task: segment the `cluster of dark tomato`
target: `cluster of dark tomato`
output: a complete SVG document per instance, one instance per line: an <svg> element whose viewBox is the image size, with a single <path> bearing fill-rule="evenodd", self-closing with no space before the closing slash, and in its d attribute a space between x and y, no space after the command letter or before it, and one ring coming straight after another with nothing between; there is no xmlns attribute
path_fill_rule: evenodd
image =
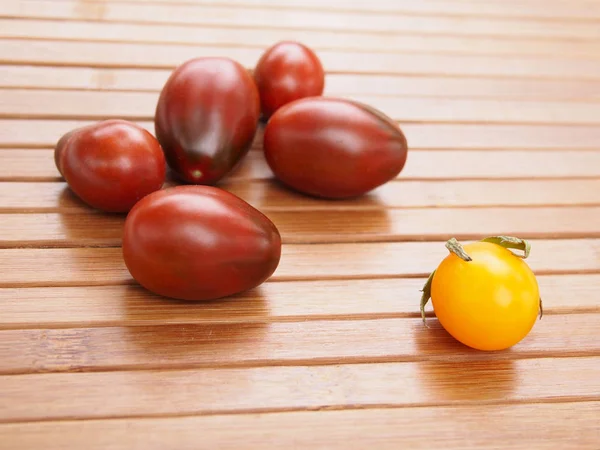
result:
<svg viewBox="0 0 600 450"><path fill-rule="evenodd" d="M325 83L323 66L313 51L300 43L280 42L263 53L252 73L233 59L209 57L193 59L176 68L162 89L155 113L155 137L136 124L122 120L107 120L72 130L60 138L55 149L55 164L72 191L91 207L107 212L126 213L122 244L124 261L133 278L148 290L167 297L189 300L216 299L256 287L270 277L279 265L281 254L281 236L275 225L261 212L217 184L241 162L251 147L262 118L266 122L263 143L265 157L276 178L285 186L307 195L328 199L343 199L362 195L396 177L404 167L407 155L407 142L397 124L384 114L366 105L345 99L322 96ZM167 166L182 183L164 188Z"/></svg>

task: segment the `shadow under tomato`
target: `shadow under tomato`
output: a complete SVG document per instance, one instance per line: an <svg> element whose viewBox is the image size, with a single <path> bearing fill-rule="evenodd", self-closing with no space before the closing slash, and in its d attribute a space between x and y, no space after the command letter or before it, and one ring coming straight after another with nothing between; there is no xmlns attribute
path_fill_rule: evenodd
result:
<svg viewBox="0 0 600 450"><path fill-rule="evenodd" d="M431 361L424 362L419 365L419 379L425 389L438 401L497 400L510 396L517 386L517 378L514 360L505 357L511 351L486 352L473 349L461 343L455 339L444 329L436 318L427 317L428 328L420 321L415 322L413 333L417 354L432 356Z"/></svg>
<svg viewBox="0 0 600 450"><path fill-rule="evenodd" d="M128 322L147 325L128 327L127 335L132 344L142 352L158 355L178 364L218 364L243 359L245 354L260 346L269 327L269 314L268 301L262 293L260 287L228 297L210 301L194 302L172 299L156 295L135 284L124 289L123 306Z"/></svg>

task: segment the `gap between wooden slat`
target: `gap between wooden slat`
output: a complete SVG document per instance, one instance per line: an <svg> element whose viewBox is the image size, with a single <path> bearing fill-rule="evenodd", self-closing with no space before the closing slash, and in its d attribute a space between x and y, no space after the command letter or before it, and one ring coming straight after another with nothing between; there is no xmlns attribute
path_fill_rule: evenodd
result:
<svg viewBox="0 0 600 450"><path fill-rule="evenodd" d="M2 3L0 10L0 16L7 17L121 22L126 23L184 24L190 26L228 26L232 28L289 29L315 30L328 29L351 32L355 31L385 34L411 33L480 36L515 36L524 37L576 39L582 40L599 38L600 32L595 24L584 22L538 22L526 19L484 19L472 17L457 18L453 17L383 15L364 12L357 13L297 10L262 10L217 6L187 6L150 3L141 8L137 5L124 3L84 3L71 0L56 0L51 3L37 0L22 0L18 3Z"/></svg>
<svg viewBox="0 0 600 450"><path fill-rule="evenodd" d="M211 443L225 450L243 448L264 450L297 447L353 450L373 447L378 449L415 448L426 442L433 447L451 450L463 450L467 442L481 448L496 448L500 445L514 448L547 446L593 448L598 441L597 418L600 413L600 402L533 404L494 406L488 405L459 407L385 408L363 410L327 411L325 407L312 411L259 414L151 419L76 421L0 425L0 432L8 442L17 442L23 450L45 448L49 450L71 448L128 450L137 445L149 450L160 449L171 446L181 449L196 449L199 441Z"/></svg>
<svg viewBox="0 0 600 450"><path fill-rule="evenodd" d="M600 358L550 358L509 361L477 361L461 363L437 362L370 364L334 366L287 367L199 370L17 375L0 377L4 393L5 406L0 411L0 423L43 421L163 417L308 410L321 409L345 409L483 405L501 405L544 402L591 401L600 400ZM47 406L39 409L40 402Z"/></svg>
<svg viewBox="0 0 600 450"><path fill-rule="evenodd" d="M0 39L40 39L132 43L162 44L202 46L232 46L260 49L264 50L280 40L293 40L300 41L318 52L336 50L355 52L374 52L382 53L413 52L437 54L503 55L510 56L525 55L559 57L568 60L579 58L600 58L600 53L591 41L549 40L530 38L525 39L505 36L495 38L480 36L476 40L462 36L448 36L409 34L390 35L383 37L377 34L336 32L328 30L314 31L292 30L246 29L237 34L229 28L218 27L192 27L172 25L101 22L38 20L0 18Z"/></svg>
<svg viewBox="0 0 600 450"><path fill-rule="evenodd" d="M417 53L398 54L395 59L386 53L357 53L334 51L321 51L317 52L327 72L333 74L378 74L410 76L432 75L448 77L502 77L532 79L582 80L595 81L600 77L600 60L574 60L566 62L559 59L530 57L447 55L432 55ZM43 41L11 39L4 40L0 50L0 64L48 66L46 65L117 68L171 69L189 59L202 56L226 56L234 59L250 69L255 66L263 50L235 47L198 47L151 44L134 44L99 42Z"/></svg>
<svg viewBox="0 0 600 450"><path fill-rule="evenodd" d="M259 287L221 300L209 302L185 302L158 296L137 285L119 286L53 287L35 288L0 288L0 329L37 329L152 326L167 325L272 322L296 322L330 320L375 320L397 318L420 318L418 303L425 278L400 279L340 281L342 280L265 283ZM600 282L600 275L541 275L537 278L544 305L542 327L546 316L567 314L600 313L596 287ZM428 318L434 315L429 304L426 309Z"/></svg>

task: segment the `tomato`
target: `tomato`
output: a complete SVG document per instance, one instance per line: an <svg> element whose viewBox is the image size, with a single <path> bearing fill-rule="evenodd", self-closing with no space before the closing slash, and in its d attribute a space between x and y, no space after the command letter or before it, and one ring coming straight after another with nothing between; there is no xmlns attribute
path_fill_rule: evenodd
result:
<svg viewBox="0 0 600 450"><path fill-rule="evenodd" d="M278 108L290 102L301 98L321 95L324 89L325 77L322 65L318 57L311 49L300 43L288 41L282 41L267 49L258 61L254 71L254 77L259 90L263 116L268 119Z"/></svg>
<svg viewBox="0 0 600 450"><path fill-rule="evenodd" d="M529 255L529 245L527 241L512 237L499 236L489 238L462 246L453 238L446 244L451 253L444 258L430 277L425 287L421 303L421 312L424 320L424 307L430 296L435 314L441 324L449 334L462 343L475 349L489 351L506 349L520 342L532 329L539 313L541 318L541 301L538 284L535 275L524 260ZM515 248L525 251L522 258L508 249Z"/></svg>
<svg viewBox="0 0 600 450"><path fill-rule="evenodd" d="M75 129L67 133L60 139L55 148L55 159L57 167L65 179L70 189L80 198L89 205L103 211L120 213L129 211L134 204L144 196L161 188L166 178L166 164L163 152L157 140L146 130L131 122L113 119L99 122L91 125Z"/></svg>
<svg viewBox="0 0 600 450"><path fill-rule="evenodd" d="M277 178L286 185L300 192L319 197L336 199L360 196L397 177L405 165L408 150L406 138L396 123L382 113L366 105L338 98L310 97L292 102L279 109L268 122L265 128L263 145L267 163Z"/></svg>
<svg viewBox="0 0 600 450"><path fill-rule="evenodd" d="M184 300L209 300L224 297L256 287L268 279L278 266L281 255L281 237L275 225L262 213L232 193L213 186L193 185L182 185L164 189L146 196L130 212L125 221L122 245L124 261L132 277L145 288L159 295Z"/></svg>
<svg viewBox="0 0 600 450"><path fill-rule="evenodd" d="M260 117L260 101L258 91L252 77L245 68L235 61L227 58L207 57L189 60L174 70L161 91L155 113L155 129L157 138L164 150L167 162L177 176L188 183L211 185L215 184L232 170L235 165L242 159L250 148L257 130Z"/></svg>

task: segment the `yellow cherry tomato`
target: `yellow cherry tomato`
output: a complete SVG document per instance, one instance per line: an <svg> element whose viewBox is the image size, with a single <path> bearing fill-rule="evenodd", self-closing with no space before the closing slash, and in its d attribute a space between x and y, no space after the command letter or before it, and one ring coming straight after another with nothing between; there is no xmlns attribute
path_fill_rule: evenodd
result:
<svg viewBox="0 0 600 450"><path fill-rule="evenodd" d="M424 308L430 297L436 317L449 334L462 343L475 349L489 351L506 349L520 342L532 329L542 306L538 285L535 275L524 260L528 256L530 249L528 242L517 238L502 236L489 238L462 246L454 239L449 240L446 246L450 252L431 275L423 290L423 296L421 302L421 312L425 321ZM525 255L519 256L508 248L522 249Z"/></svg>

